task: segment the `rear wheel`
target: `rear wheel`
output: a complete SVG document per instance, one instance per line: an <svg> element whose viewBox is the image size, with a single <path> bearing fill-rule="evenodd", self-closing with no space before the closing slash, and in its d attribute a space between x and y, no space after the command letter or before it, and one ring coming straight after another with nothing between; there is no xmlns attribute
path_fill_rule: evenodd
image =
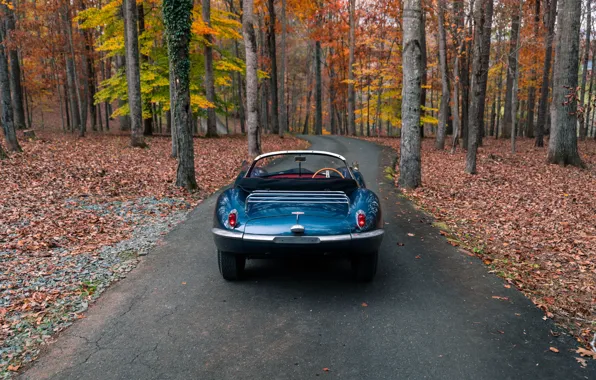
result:
<svg viewBox="0 0 596 380"><path fill-rule="evenodd" d="M220 272L223 278L229 281L239 280L242 276L244 272L246 260L246 257L242 255L238 255L228 252L223 252L218 249L218 263Z"/></svg>
<svg viewBox="0 0 596 380"><path fill-rule="evenodd" d="M352 267L354 274L356 280L362 282L368 282L372 281L376 274L378 261L378 252L370 254L360 255L352 258Z"/></svg>

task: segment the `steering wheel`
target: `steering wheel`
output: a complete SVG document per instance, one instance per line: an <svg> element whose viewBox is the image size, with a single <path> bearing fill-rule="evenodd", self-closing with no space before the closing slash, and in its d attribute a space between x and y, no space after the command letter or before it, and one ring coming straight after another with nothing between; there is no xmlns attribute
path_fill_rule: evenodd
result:
<svg viewBox="0 0 596 380"><path fill-rule="evenodd" d="M321 168L313 174L312 178L315 178L319 173L323 171L328 170L332 171L336 173L343 179L345 179L344 175L340 172L337 170L333 168Z"/></svg>

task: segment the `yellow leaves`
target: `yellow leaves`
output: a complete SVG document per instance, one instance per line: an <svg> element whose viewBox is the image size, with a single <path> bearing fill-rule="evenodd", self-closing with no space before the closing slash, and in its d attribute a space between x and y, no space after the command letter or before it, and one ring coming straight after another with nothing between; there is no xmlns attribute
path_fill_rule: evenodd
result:
<svg viewBox="0 0 596 380"><path fill-rule="evenodd" d="M200 109L216 108L216 106L212 103L207 100L203 95L199 94L191 94L191 105L196 106Z"/></svg>
<svg viewBox="0 0 596 380"><path fill-rule="evenodd" d="M216 77L214 82L216 86L227 87L231 86L232 82L232 80L230 76L219 76L217 77Z"/></svg>
<svg viewBox="0 0 596 380"><path fill-rule="evenodd" d="M221 59L223 60L219 60L214 63L214 69L218 71L234 72L238 72L243 73L245 69L244 65L240 65L235 62L227 60Z"/></svg>

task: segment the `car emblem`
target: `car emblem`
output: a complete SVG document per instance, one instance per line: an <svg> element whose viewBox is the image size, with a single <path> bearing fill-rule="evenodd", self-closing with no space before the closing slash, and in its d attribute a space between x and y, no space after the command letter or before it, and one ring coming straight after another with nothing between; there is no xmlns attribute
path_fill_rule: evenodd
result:
<svg viewBox="0 0 596 380"><path fill-rule="evenodd" d="M290 229L292 233L294 233L298 234L303 233L305 229L304 226L300 225L299 222L299 217L305 213L303 212L292 212L293 215L296 215L296 224L291 227Z"/></svg>

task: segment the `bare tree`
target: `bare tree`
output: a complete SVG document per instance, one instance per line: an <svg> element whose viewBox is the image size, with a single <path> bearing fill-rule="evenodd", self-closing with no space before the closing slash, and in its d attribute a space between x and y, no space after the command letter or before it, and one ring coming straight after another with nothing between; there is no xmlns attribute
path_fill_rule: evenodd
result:
<svg viewBox="0 0 596 380"><path fill-rule="evenodd" d="M517 51L520 22L520 16L519 12L513 10L511 31L509 45L508 66L506 80L506 87L505 100L504 113L503 117L504 121L502 131L502 136L507 138L510 137L512 130L512 115L516 111L512 109L513 85L515 80L515 76L517 72L517 58L518 56Z"/></svg>
<svg viewBox="0 0 596 380"><path fill-rule="evenodd" d="M9 78L8 61L4 45L6 31L3 22L0 22L0 101L2 112L1 119L8 151L17 152L22 151L17 139L15 129L12 103ZM6 7L6 5L2 5L2 9Z"/></svg>
<svg viewBox="0 0 596 380"><path fill-rule="evenodd" d="M206 97L206 100L215 105L214 71L213 73L213 39L211 34L207 33L205 36L206 43L204 48L205 70L205 76L204 81ZM214 108L207 108L207 128L206 137L213 137L217 136L216 117L216 113ZM202 17L207 26L211 28L211 0L202 0Z"/></svg>
<svg viewBox="0 0 596 380"><path fill-rule="evenodd" d="M277 61L276 47L275 26L276 21L274 0L268 0L269 21L267 33L267 37L269 48L269 56L271 64L270 82L271 98L271 132L276 134L279 133L278 102L278 90Z"/></svg>
<svg viewBox="0 0 596 380"><path fill-rule="evenodd" d="M445 21L444 14L446 5L445 0L439 0L437 5L439 40L439 59L441 75L442 92L439 116L439 122L436 137L435 148L439 150L444 150L446 130L448 119L448 114L450 99L450 91L449 76L447 64L447 49L446 42Z"/></svg>
<svg viewBox="0 0 596 380"><path fill-rule="evenodd" d="M583 109L585 105L586 83L587 79L588 65L591 47L590 45L591 35L591 28L592 24L591 17L591 0L587 0L587 23L586 38L584 55L582 72L581 87L580 104ZM586 113L582 111L580 118L579 136L580 140L585 140L587 132L586 123Z"/></svg>
<svg viewBox="0 0 596 380"><path fill-rule="evenodd" d="M248 152L251 157L259 155L261 151L259 135L258 112L258 101L257 54L257 49L256 36L254 28L253 13L253 0L243 0L243 13L242 17L243 31L243 36L245 44L246 58L246 107L248 135Z"/></svg>
<svg viewBox="0 0 596 380"><path fill-rule="evenodd" d="M552 47L555 30L555 22L557 11L557 0L548 0L545 12L548 12L547 27L547 32L545 35L545 43L546 47L544 65L540 100L539 104L538 115L535 131L535 147L544 147L544 132L547 119L547 112L549 89L549 83L552 54Z"/></svg>
<svg viewBox="0 0 596 380"><path fill-rule="evenodd" d="M14 121L16 129L25 129L25 115L23 101L23 92L21 80L21 71L18 51L14 44L13 44L8 53L10 60L10 81L12 92L12 100L14 112ZM12 7L4 6L3 11L6 15L6 39L9 40L12 38L11 34L14 29L15 31L15 16L14 12L15 0L12 0Z"/></svg>
<svg viewBox="0 0 596 380"><path fill-rule="evenodd" d="M553 97L551 106L552 128L549 144L547 162L562 165L585 166L579 155L577 144L577 96L576 91L578 83L579 49L580 23L578 21L581 15L581 0L565 0L561 5L559 12L555 61L554 66Z"/></svg>
<svg viewBox="0 0 596 380"><path fill-rule="evenodd" d="M315 125L314 134L318 135L322 134L322 88L321 65L321 44L318 39L315 43L315 53L314 55L315 63Z"/></svg>
<svg viewBox="0 0 596 380"><path fill-rule="evenodd" d="M287 30L286 17L286 0L282 0L281 13L282 40L281 41L281 62L279 91L280 111L280 120L279 133L281 137L288 129L288 115L286 107L286 97L285 86L287 62L286 47Z"/></svg>
<svg viewBox="0 0 596 380"><path fill-rule="evenodd" d="M421 185L421 141L419 129L421 106L420 102L421 98L422 65L421 40L422 14L421 0L405 0L403 12L403 49L402 53L403 73L402 104L401 108L402 116L402 128L400 147L400 174L399 183L401 187L408 189L416 188Z"/></svg>
<svg viewBox="0 0 596 380"><path fill-rule="evenodd" d="M355 54L355 0L349 0L349 54L348 77L348 134L353 136L356 135L355 116L355 104L356 100L355 93L355 78L354 74Z"/></svg>
<svg viewBox="0 0 596 380"><path fill-rule="evenodd" d="M142 106L140 76L138 30L138 10L135 0L124 0L123 7L125 24L126 44L125 48L126 60L126 70L128 94L128 102L130 111L131 123L131 139L130 144L134 147L146 147L143 134Z"/></svg>
<svg viewBox="0 0 596 380"><path fill-rule="evenodd" d="M197 189L194 164L194 148L192 135L190 97L190 71L189 46L191 35L191 20L192 0L163 0L163 6L164 22L168 45L168 54L172 81L175 94L172 110L173 120L173 127L176 131L178 162L176 180L176 186L184 187L190 190Z"/></svg>
<svg viewBox="0 0 596 380"><path fill-rule="evenodd" d="M476 174L476 158L480 132L483 127L484 108L488 71L488 67L490 52L490 43L493 9L493 0L476 0L474 7L474 16L475 32L473 48L473 59L471 96L472 100L470 105L469 114L469 125L468 148L466 160L466 167L465 171L470 174Z"/></svg>

